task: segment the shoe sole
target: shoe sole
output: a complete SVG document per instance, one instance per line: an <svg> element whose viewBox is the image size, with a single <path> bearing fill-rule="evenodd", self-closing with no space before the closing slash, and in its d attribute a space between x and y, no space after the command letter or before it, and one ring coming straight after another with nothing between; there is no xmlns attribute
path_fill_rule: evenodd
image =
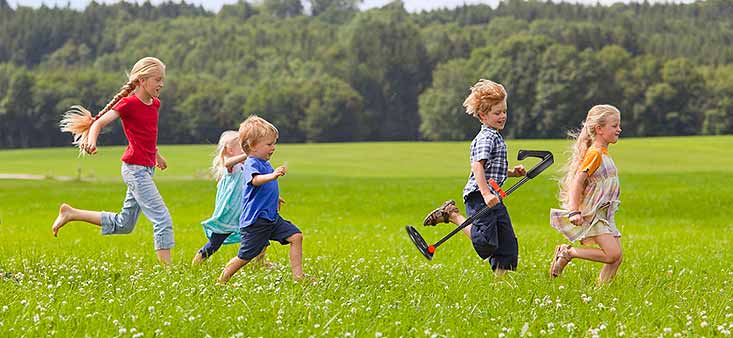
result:
<svg viewBox="0 0 733 338"><path fill-rule="evenodd" d="M433 224L431 224L427 222L431 217L433 215L438 212L444 212L443 209L447 207L449 205L454 205L455 207L455 201L453 200L449 200L447 201L446 201L437 208L430 212L425 218L423 222L424 227L425 226L434 226L440 223L448 223L446 222L441 222L443 221Z"/></svg>

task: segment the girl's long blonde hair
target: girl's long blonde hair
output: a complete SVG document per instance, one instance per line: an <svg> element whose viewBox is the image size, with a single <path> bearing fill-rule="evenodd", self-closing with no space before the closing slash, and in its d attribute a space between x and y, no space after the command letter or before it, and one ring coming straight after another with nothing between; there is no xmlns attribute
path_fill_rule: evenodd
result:
<svg viewBox="0 0 733 338"><path fill-rule="evenodd" d="M605 126L611 116L620 115L620 111L615 107L611 105L596 105L589 110L586 118L579 130L569 132L569 136L576 141L570 147L571 156L563 168L563 176L559 182L560 188L559 199L563 208L567 208L569 204L569 188L588 150L595 139L596 135L595 126Z"/></svg>
<svg viewBox="0 0 733 338"><path fill-rule="evenodd" d="M123 85L120 90L97 115L93 116L89 110L80 105L74 105L69 110L64 113L59 125L62 132L71 132L74 138L73 144L79 146L87 140L90 127L94 122L111 109L121 99L130 95L139 84L139 80L160 74L165 72L165 65L158 59L154 57L145 57L136 62L128 76L128 82Z"/></svg>
<svg viewBox="0 0 733 338"><path fill-rule="evenodd" d="M211 175L218 181L223 177L225 168L224 161L225 163L224 152L227 147L231 142L239 137L239 132L231 130L227 130L222 133L219 140L215 154L212 161L212 165L210 169Z"/></svg>
<svg viewBox="0 0 733 338"><path fill-rule="evenodd" d="M479 117L479 112L488 113L494 105L501 103L507 98L507 93L503 85L486 79L481 79L469 89L472 91L464 101L463 104L466 110L466 114L470 115L478 119Z"/></svg>

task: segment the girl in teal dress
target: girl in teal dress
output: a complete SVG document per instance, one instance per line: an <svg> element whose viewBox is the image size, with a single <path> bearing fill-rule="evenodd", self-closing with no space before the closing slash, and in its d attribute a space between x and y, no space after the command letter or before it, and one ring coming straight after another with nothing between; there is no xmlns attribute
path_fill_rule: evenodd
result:
<svg viewBox="0 0 733 338"><path fill-rule="evenodd" d="M222 244L232 244L241 242L239 227L239 219L244 205L243 196L244 184L242 163L246 160L247 155L242 148L237 131L228 130L221 134L216 153L212 163L211 172L218 182L215 207L212 217L201 223L206 236L209 240L197 253L193 259L193 265L199 264L210 256L220 248Z"/></svg>

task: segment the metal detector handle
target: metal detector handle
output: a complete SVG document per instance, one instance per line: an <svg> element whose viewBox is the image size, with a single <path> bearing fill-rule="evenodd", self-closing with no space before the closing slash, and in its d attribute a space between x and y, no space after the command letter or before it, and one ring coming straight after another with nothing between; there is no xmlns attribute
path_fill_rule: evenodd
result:
<svg viewBox="0 0 733 338"><path fill-rule="evenodd" d="M525 176L531 179L538 175L548 167L553 164L554 160L552 153L548 151L532 150L520 150L518 153L518 160L523 160L527 157L534 157L541 158L541 161L534 167L527 172Z"/></svg>
<svg viewBox="0 0 733 338"><path fill-rule="evenodd" d="M488 183L493 193L503 200L506 196L507 195L501 188L493 178L488 179Z"/></svg>

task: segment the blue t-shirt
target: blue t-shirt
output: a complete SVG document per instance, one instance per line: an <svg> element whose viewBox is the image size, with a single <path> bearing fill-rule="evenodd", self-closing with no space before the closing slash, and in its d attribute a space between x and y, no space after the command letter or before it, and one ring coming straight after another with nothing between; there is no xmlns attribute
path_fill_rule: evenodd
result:
<svg viewBox="0 0 733 338"><path fill-rule="evenodd" d="M243 195L244 205L239 224L240 228L246 227L252 224L259 218L264 218L270 221L275 221L278 214L278 208L279 190L277 180L273 180L257 187L252 184L252 180L255 175L260 175L273 173L274 169L268 161L252 157L248 157L244 163L244 179L246 184Z"/></svg>

